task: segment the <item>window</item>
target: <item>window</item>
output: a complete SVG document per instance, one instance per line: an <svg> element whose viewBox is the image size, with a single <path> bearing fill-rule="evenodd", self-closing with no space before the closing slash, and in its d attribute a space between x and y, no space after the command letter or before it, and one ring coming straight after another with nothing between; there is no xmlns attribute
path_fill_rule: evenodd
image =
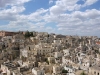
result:
<svg viewBox="0 0 100 75"><path fill-rule="evenodd" d="M30 51L30 46L29 49Z"/></svg>
<svg viewBox="0 0 100 75"><path fill-rule="evenodd" d="M97 74L99 75L99 73Z"/></svg>
<svg viewBox="0 0 100 75"><path fill-rule="evenodd" d="M96 74L96 72L94 70L94 74Z"/></svg>

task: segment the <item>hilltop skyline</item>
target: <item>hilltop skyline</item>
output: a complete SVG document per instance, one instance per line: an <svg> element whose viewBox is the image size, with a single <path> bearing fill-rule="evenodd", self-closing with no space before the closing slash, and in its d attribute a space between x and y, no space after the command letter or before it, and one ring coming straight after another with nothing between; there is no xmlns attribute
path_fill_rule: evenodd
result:
<svg viewBox="0 0 100 75"><path fill-rule="evenodd" d="M0 30L13 31L28 31L26 30L33 31L46 32L59 34L70 35L79 35L83 36L85 35L94 36L98 36L100 37L99 33L100 29L100 4L99 6L100 0L12 0L7 1L5 0L0 0Z"/></svg>

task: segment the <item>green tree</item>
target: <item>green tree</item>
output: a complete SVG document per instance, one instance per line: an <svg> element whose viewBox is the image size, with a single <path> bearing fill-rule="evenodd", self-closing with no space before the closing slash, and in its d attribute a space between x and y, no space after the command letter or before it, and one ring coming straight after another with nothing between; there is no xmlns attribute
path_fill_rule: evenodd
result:
<svg viewBox="0 0 100 75"><path fill-rule="evenodd" d="M64 69L63 68L62 73L68 73L68 71Z"/></svg>
<svg viewBox="0 0 100 75"><path fill-rule="evenodd" d="M79 75L86 75L86 73L84 73L84 71Z"/></svg>
<svg viewBox="0 0 100 75"><path fill-rule="evenodd" d="M25 37L28 38L32 36L33 38L33 35L34 37L33 32L26 31L28 32L25 33Z"/></svg>
<svg viewBox="0 0 100 75"><path fill-rule="evenodd" d="M33 32L28 33L31 35L29 36L33 36Z"/></svg>
<svg viewBox="0 0 100 75"><path fill-rule="evenodd" d="M49 62L47 58L45 58L45 61L48 65L49 63Z"/></svg>
<svg viewBox="0 0 100 75"><path fill-rule="evenodd" d="M30 32L28 30L25 34L26 39L27 38L30 37Z"/></svg>
<svg viewBox="0 0 100 75"><path fill-rule="evenodd" d="M95 50L96 53L99 53L99 50Z"/></svg>

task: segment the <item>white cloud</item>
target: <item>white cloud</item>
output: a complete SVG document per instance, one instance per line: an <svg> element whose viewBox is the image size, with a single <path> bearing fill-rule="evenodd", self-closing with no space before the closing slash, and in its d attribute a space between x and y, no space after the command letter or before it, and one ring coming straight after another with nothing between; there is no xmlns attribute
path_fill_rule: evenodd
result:
<svg viewBox="0 0 100 75"><path fill-rule="evenodd" d="M46 10L42 8L38 10L37 11L30 14L31 15L26 15L29 17L26 17L30 20L37 21L41 21L43 19L43 15L46 15L44 14L48 12L48 9Z"/></svg>
<svg viewBox="0 0 100 75"><path fill-rule="evenodd" d="M49 4L52 4L54 1L53 0L49 0Z"/></svg>
<svg viewBox="0 0 100 75"><path fill-rule="evenodd" d="M4 25L4 27L2 26L0 26L0 29L4 29L5 26L9 28L6 30L17 30L15 31L20 30L38 30L38 28L41 32L43 30L46 23L47 22L43 22L40 20L43 20L42 15L48 11L49 10L41 9L37 10L37 11L32 13L28 15L20 15L19 13L23 11L16 12L18 11L14 12L13 13L12 11L14 10L10 9L5 11L7 12L6 14L9 16L7 16L2 15L2 16L4 19L2 20L6 20L6 19L9 20L9 24L8 25ZM12 12L12 14L12 16L7 14L9 13L8 12L10 13ZM11 16L12 19L10 19ZM15 19L17 20L14 20Z"/></svg>
<svg viewBox="0 0 100 75"><path fill-rule="evenodd" d="M11 7L11 9L5 9L0 11L0 20L7 20L12 21L10 20L15 20L19 17L17 17L19 13L23 12L25 9L23 6L17 7L19 6L15 6Z"/></svg>
<svg viewBox="0 0 100 75"><path fill-rule="evenodd" d="M85 0L85 2L82 6L82 4L78 4L76 3L80 0L58 0L56 1L54 6L50 7L50 13L56 15L60 15L58 14L65 13L67 11L74 11L78 10L83 7L91 5L97 2L99 0Z"/></svg>
<svg viewBox="0 0 100 75"><path fill-rule="evenodd" d="M100 29L100 25L99 27L100 23L100 20L99 22L100 16L100 10L92 9L91 10L87 10L83 12L81 11L77 11L70 13L59 13L59 15L45 14L47 15L43 16L46 22L55 22L58 24L56 25L58 29L56 31L60 32L64 34L70 34L68 33L75 34L81 34L79 35L84 34L88 34L86 35L91 34L92 36L92 33L98 32Z"/></svg>
<svg viewBox="0 0 100 75"><path fill-rule="evenodd" d="M21 5L25 3L31 1L29 0L0 0L0 6L1 8L7 6L8 5L12 5L10 6L15 5Z"/></svg>
<svg viewBox="0 0 100 75"><path fill-rule="evenodd" d="M88 6L93 4L97 2L99 0L85 0L85 2L83 6Z"/></svg>
<svg viewBox="0 0 100 75"><path fill-rule="evenodd" d="M100 11L95 9L91 9L93 10L87 10L84 12L79 11L75 11L73 14L73 17L86 20L88 19L92 19L96 18L100 16Z"/></svg>
<svg viewBox="0 0 100 75"><path fill-rule="evenodd" d="M77 33L81 33L82 31L82 35L84 31L84 34L87 33L91 34L90 33L90 32L93 33L99 30L100 26L99 27L100 23L100 20L99 22L100 16L100 11L95 9L91 9L93 10L87 10L84 12L80 11L76 11L68 14L68 13L58 15L60 16L57 15L53 16L55 15L51 16L53 15L46 15L46 21L51 22L56 22L57 24L58 30L62 30L60 31L64 33L71 31L71 33L76 34Z"/></svg>
<svg viewBox="0 0 100 75"><path fill-rule="evenodd" d="M50 9L50 14L54 15L58 15L64 12L66 10L62 9L63 7L64 6L60 6L54 5L56 6L52 6Z"/></svg>
<svg viewBox="0 0 100 75"><path fill-rule="evenodd" d="M78 6L77 2L80 0L58 0L57 2L56 0L56 5L65 7L61 9L64 9L70 11L76 10L76 8L79 9L80 7L80 3Z"/></svg>
<svg viewBox="0 0 100 75"><path fill-rule="evenodd" d="M57 0L55 5L50 8L50 13L56 15L58 15L67 11L71 11L80 9L81 5L76 3L79 1L77 0Z"/></svg>

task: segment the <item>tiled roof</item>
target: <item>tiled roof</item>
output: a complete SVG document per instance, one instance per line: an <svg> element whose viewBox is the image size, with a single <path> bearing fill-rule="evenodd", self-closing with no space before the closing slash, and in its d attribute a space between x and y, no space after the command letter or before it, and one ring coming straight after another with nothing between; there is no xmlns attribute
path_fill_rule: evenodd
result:
<svg viewBox="0 0 100 75"><path fill-rule="evenodd" d="M97 42L95 43L100 45L100 42Z"/></svg>

